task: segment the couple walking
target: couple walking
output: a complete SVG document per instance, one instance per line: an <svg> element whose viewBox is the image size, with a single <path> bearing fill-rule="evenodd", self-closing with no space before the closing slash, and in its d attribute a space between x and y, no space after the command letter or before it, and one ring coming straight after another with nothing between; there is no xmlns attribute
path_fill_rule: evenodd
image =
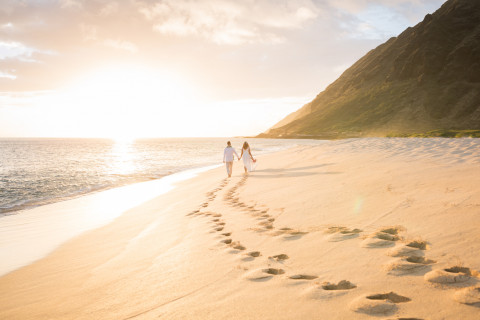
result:
<svg viewBox="0 0 480 320"><path fill-rule="evenodd" d="M223 162L226 163L226 166L228 177L231 177L234 159L234 155L236 155L239 161L243 156L244 167L245 173L249 172L254 170L254 164L256 161L251 153L249 145L247 142L244 142L240 157L235 150L231 145L231 141L227 141L227 146L224 150Z"/></svg>

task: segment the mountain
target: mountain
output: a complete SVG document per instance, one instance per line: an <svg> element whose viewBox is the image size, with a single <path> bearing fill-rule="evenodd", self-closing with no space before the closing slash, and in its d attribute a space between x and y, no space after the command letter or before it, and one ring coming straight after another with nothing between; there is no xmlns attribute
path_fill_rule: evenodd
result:
<svg viewBox="0 0 480 320"><path fill-rule="evenodd" d="M259 137L306 138L333 138L367 136L408 135L431 132L456 132L460 130L472 130L478 133L480 128L480 0L448 0L433 14L426 15L423 21L413 27L409 27L397 37L392 38L368 53L348 69L312 101L285 118Z"/></svg>

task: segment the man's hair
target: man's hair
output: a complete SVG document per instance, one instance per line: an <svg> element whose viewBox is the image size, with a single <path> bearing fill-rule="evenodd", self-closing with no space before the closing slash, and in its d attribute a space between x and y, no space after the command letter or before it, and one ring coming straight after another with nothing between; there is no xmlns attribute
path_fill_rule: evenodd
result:
<svg viewBox="0 0 480 320"><path fill-rule="evenodd" d="M230 146L231 146L231 142L229 141L227 141L227 145Z"/></svg>

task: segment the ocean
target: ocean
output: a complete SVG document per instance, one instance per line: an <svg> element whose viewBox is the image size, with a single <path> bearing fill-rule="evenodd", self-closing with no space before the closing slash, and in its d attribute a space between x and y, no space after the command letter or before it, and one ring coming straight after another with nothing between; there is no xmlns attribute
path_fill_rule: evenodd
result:
<svg viewBox="0 0 480 320"><path fill-rule="evenodd" d="M132 141L116 141L104 139L68 139L40 138L36 139L16 138L1 138L0 143L0 216L20 213L24 210L43 205L70 199L90 193L150 180L158 179L185 170L218 164L222 164L223 150L226 145L227 138L184 138L144 139ZM318 145L324 141L311 140L252 139L248 138L254 156L273 152L300 145ZM230 141L239 153L244 139L234 138Z"/></svg>

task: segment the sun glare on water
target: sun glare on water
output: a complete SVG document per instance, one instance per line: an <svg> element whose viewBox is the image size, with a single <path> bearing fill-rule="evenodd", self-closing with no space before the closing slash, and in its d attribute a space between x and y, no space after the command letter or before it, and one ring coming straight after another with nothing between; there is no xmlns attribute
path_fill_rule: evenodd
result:
<svg viewBox="0 0 480 320"><path fill-rule="evenodd" d="M174 123L168 121L168 117L175 117L175 113L191 105L187 86L174 75L166 72L153 72L146 69L135 67L118 67L99 70L85 75L68 87L63 96L63 100L70 105L75 105L79 111L75 116L84 123L88 123L86 130L90 129L93 136L110 138L121 141L130 141L138 137L157 136L174 129Z"/></svg>

